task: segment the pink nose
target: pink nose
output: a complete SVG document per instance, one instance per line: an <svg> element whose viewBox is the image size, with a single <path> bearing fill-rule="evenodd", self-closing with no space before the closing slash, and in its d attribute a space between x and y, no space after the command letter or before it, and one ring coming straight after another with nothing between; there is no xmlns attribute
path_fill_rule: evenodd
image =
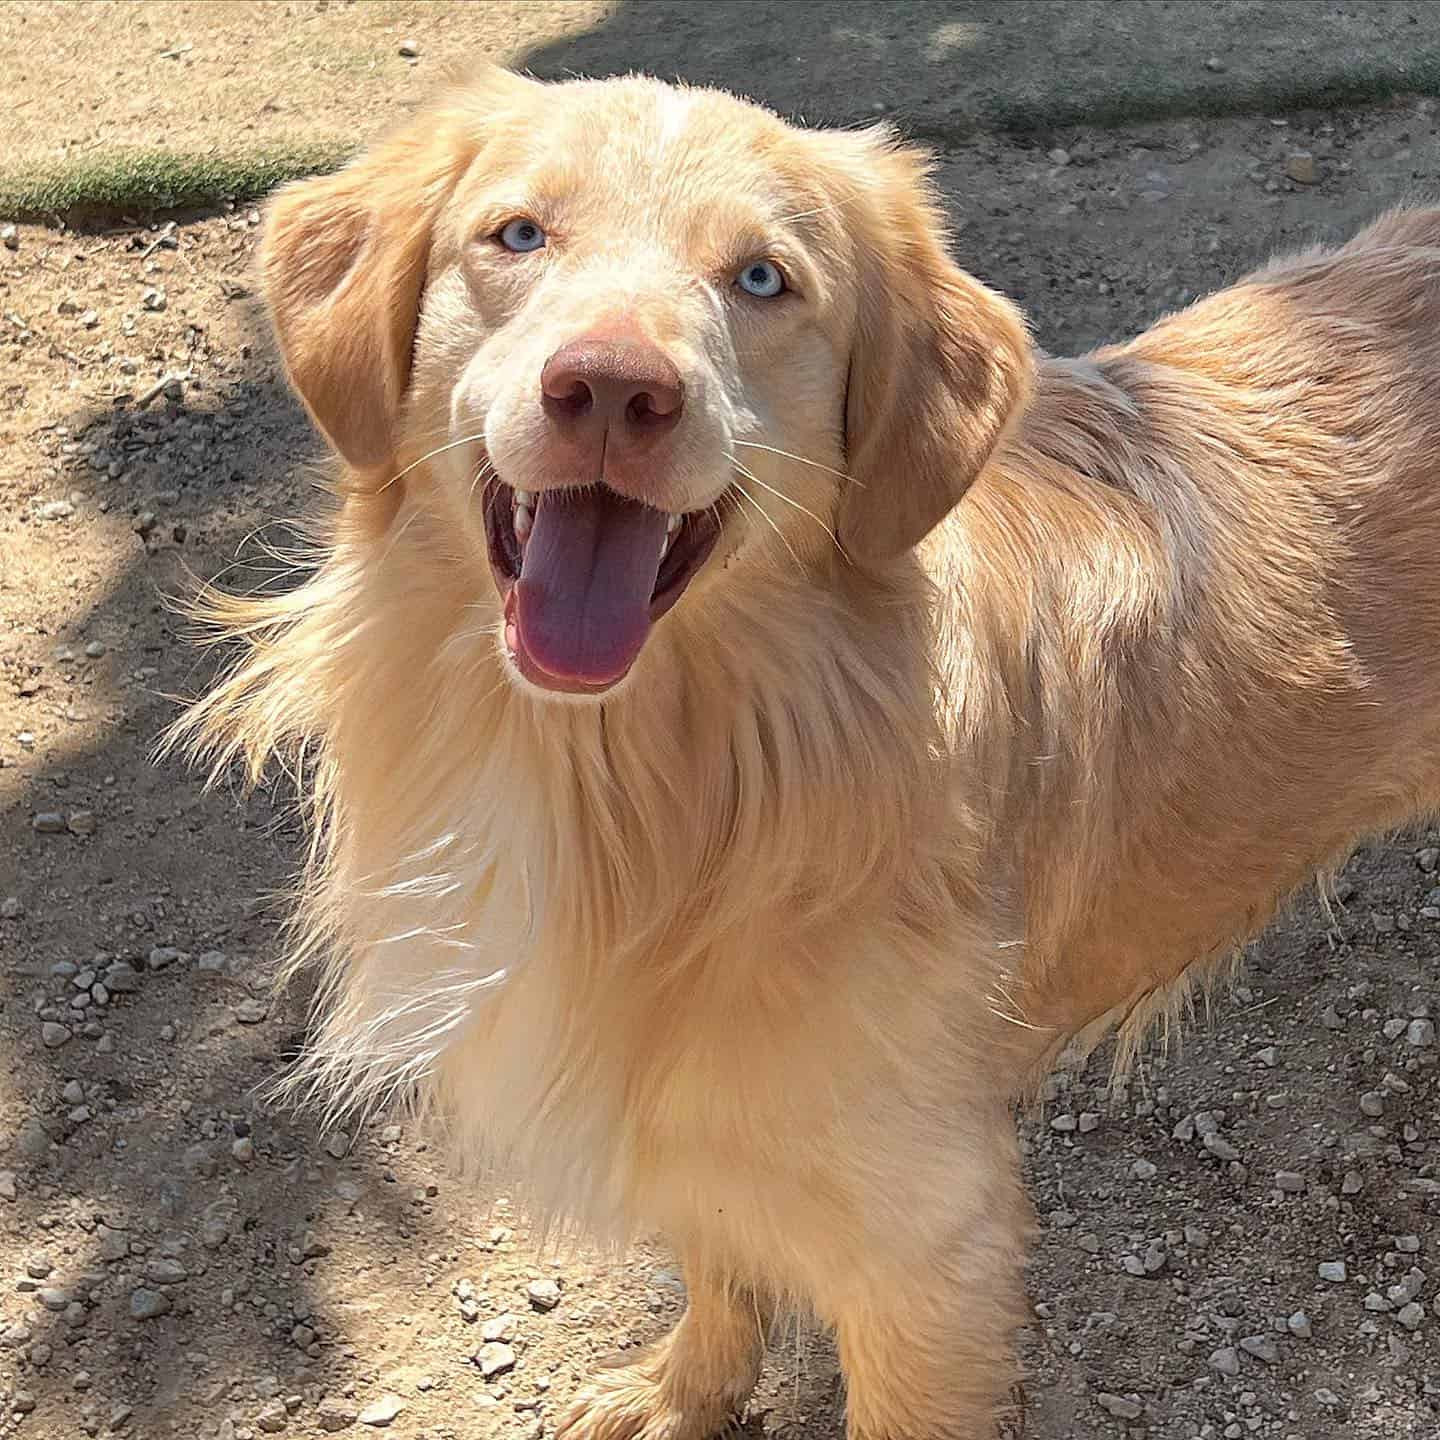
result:
<svg viewBox="0 0 1440 1440"><path fill-rule="evenodd" d="M542 405L553 424L570 438L622 449L637 447L672 430L680 420L684 399L683 383L673 363L655 346L638 341L582 337L566 344L551 355L541 374Z"/></svg>

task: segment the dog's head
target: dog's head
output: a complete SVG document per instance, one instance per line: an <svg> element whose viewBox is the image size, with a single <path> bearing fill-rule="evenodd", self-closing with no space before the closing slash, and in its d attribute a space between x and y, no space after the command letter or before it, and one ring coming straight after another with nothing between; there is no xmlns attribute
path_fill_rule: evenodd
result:
<svg viewBox="0 0 1440 1440"><path fill-rule="evenodd" d="M921 540L966 491L1026 393L1032 362L1017 312L950 261L924 157L884 132L803 131L731 96L637 79L544 85L496 70L450 93L341 173L285 188L271 204L261 260L266 293L290 379L334 449L372 487L426 477L413 502L441 509L494 580L498 639L513 676L544 692L601 693L628 675L656 621L690 589L745 583L749 562L820 574L832 563L884 568Z"/></svg>

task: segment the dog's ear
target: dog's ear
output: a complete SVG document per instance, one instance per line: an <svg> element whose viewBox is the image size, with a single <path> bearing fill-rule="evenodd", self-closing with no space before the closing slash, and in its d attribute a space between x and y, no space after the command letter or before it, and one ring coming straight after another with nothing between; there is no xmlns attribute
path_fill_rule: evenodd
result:
<svg viewBox="0 0 1440 1440"><path fill-rule="evenodd" d="M409 381L413 345L435 220L482 144L486 116L501 95L514 95L535 82L491 69L447 91L400 130L333 175L285 186L270 201L259 259L261 281L289 380L325 437L346 461L359 468L380 467L394 458L397 418Z"/></svg>
<svg viewBox="0 0 1440 1440"><path fill-rule="evenodd" d="M897 145L886 131L874 131L845 139L862 150L850 175L858 198L844 209L856 248L857 305L844 416L848 471L855 482L845 487L838 518L838 536L848 555L861 564L883 564L918 543L954 506L977 475L1028 394L1035 364L1024 321L1013 305L958 268L947 253L944 223L928 178L929 158L921 151Z"/></svg>

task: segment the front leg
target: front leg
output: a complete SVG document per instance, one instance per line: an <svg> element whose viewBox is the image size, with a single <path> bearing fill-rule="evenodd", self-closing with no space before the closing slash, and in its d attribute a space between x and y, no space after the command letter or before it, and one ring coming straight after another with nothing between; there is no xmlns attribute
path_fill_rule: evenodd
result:
<svg viewBox="0 0 1440 1440"><path fill-rule="evenodd" d="M770 1316L769 1308L750 1289L686 1264L687 1310L670 1334L635 1358L598 1372L562 1418L556 1440L707 1440L730 1427L743 1409L758 1379Z"/></svg>
<svg viewBox="0 0 1440 1440"><path fill-rule="evenodd" d="M1032 1213L1020 1182L1009 1115L999 1118L1007 1133L992 1146L969 1157L958 1171L948 1226L930 1235L892 1233L874 1237L843 1284L817 1299L835 1329L847 1390L847 1430L850 1440L996 1440L1000 1423L1014 1415L1015 1332L1024 1315L1023 1262Z"/></svg>

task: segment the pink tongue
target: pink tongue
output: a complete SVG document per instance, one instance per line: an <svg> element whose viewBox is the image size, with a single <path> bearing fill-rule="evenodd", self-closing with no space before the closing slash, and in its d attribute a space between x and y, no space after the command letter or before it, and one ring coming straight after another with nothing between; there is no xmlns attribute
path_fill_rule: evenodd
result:
<svg viewBox="0 0 1440 1440"><path fill-rule="evenodd" d="M553 677L593 685L604 684L622 677L635 660L650 630L650 603L656 582L667 521L665 512L624 498L601 485L578 491L540 495L515 591L515 617L518 641L534 665Z"/></svg>

